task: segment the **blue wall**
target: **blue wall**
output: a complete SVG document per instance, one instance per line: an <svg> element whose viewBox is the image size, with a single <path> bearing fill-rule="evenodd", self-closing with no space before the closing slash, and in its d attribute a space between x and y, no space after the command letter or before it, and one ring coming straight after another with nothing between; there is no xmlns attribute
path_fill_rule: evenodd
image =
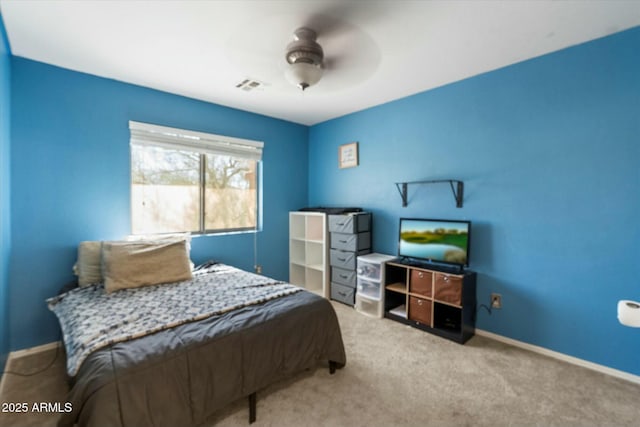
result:
<svg viewBox="0 0 640 427"><path fill-rule="evenodd" d="M491 291L503 294L503 308L490 315L483 309L478 312L477 326L482 329L640 376L640 331L620 325L615 317L618 299L640 299L640 125L640 27L621 33L313 126L310 131L309 161L309 205L359 205L374 212L374 250L385 253L396 254L398 219L402 216L472 220L471 268L479 272L477 300L488 305ZM457 210L448 185L409 187L409 206L403 209L394 182L453 177L465 181L464 207ZM338 170L336 156L338 145L359 140L360 167Z"/></svg>
<svg viewBox="0 0 640 427"><path fill-rule="evenodd" d="M132 120L264 141L263 182L264 196L263 231L258 233L259 259L267 275L281 279L288 279L288 211L307 205L307 182L294 180L291 176L306 176L308 127L123 83L71 71L20 58L12 57L12 178L11 206L12 210L11 305L11 349L19 349L52 341L58 338L57 319L47 310L44 300L73 278L71 269L76 257L77 243L83 240L119 239L130 233L130 169L128 121ZM196 237L192 244L192 258L196 263L213 258L247 269L253 266L253 233L220 236Z"/></svg>
<svg viewBox="0 0 640 427"><path fill-rule="evenodd" d="M0 15L0 370L4 369L5 364L9 349L9 308L8 303L9 281L9 267L11 243L10 224L10 84L11 72L10 68L11 54L1 14Z"/></svg>

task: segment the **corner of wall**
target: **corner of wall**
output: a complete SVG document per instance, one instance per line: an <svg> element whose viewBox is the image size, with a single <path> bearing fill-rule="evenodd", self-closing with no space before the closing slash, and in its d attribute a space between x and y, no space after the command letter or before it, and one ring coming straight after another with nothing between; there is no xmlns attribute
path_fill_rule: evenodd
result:
<svg viewBox="0 0 640 427"><path fill-rule="evenodd" d="M2 16L0 10L0 367L4 370L9 350L9 306L8 302L9 284L9 264L11 240L10 229L10 100L10 73L11 51Z"/></svg>

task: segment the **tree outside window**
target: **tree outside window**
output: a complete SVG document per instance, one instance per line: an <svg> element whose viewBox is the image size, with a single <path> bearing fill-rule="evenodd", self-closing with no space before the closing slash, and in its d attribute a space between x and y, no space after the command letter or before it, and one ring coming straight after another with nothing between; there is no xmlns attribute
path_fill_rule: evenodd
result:
<svg viewBox="0 0 640 427"><path fill-rule="evenodd" d="M138 144L131 142L131 178L132 234L145 234L179 232L210 233L249 230L257 230L259 208L258 203L258 173L259 161L238 156L195 151L191 149L185 150L150 144Z"/></svg>

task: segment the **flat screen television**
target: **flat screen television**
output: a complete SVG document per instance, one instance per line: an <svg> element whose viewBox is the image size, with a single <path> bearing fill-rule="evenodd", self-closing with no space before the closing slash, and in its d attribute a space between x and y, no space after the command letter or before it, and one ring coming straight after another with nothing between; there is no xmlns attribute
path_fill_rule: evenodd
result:
<svg viewBox="0 0 640 427"><path fill-rule="evenodd" d="M399 257L407 258L413 260L444 264L460 268L468 266L469 258L471 221L427 219L401 218L399 228L399 236L398 253Z"/></svg>

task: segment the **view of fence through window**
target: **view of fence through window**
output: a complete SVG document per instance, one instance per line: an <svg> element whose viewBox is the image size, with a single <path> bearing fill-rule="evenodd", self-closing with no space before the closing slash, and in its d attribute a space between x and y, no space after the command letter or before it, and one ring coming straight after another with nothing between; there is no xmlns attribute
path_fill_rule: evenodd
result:
<svg viewBox="0 0 640 427"><path fill-rule="evenodd" d="M136 234L190 231L195 232L212 232L255 229L257 225L257 170L258 162L254 160L235 158L231 156L165 148L149 145L131 144L132 200L132 232Z"/></svg>

